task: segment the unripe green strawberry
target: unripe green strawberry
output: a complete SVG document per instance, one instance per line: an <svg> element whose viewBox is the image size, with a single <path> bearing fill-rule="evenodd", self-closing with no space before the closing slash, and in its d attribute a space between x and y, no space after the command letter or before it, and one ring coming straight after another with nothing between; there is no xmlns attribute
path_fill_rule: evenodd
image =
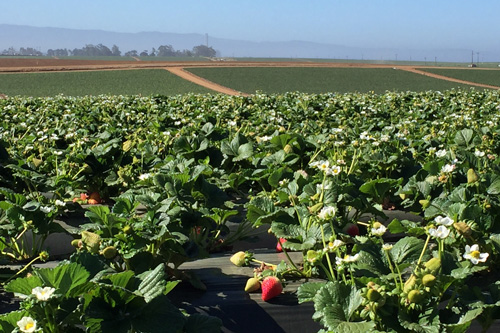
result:
<svg viewBox="0 0 500 333"><path fill-rule="evenodd" d="M422 277L422 284L426 287L430 287L434 286L435 282L436 282L436 278L434 275L430 274L427 274Z"/></svg>
<svg viewBox="0 0 500 333"><path fill-rule="evenodd" d="M86 247L89 252L94 253L98 253L101 239L100 240L100 236L94 233L87 231L82 231L81 233L82 237L82 241L83 243Z"/></svg>
<svg viewBox="0 0 500 333"><path fill-rule="evenodd" d="M252 292L259 290L261 286L260 283L259 279L255 277L252 277L247 280L245 288L245 292L249 293Z"/></svg>
<svg viewBox="0 0 500 333"><path fill-rule="evenodd" d="M419 202L421 205L423 209L425 209L429 206L430 202L429 200L419 200Z"/></svg>
<svg viewBox="0 0 500 333"><path fill-rule="evenodd" d="M406 200L404 199L408 198L408 195L404 193L403 193L399 194L399 195L402 200Z"/></svg>
<svg viewBox="0 0 500 333"><path fill-rule="evenodd" d="M411 303L415 303L415 304L419 303L424 299L424 295L418 290L411 290L408 294L408 301Z"/></svg>
<svg viewBox="0 0 500 333"><path fill-rule="evenodd" d="M417 278L416 277L416 276L412 274L409 279L405 282L403 289L404 292L407 293L413 288L416 283Z"/></svg>
<svg viewBox="0 0 500 333"><path fill-rule="evenodd" d="M466 237L471 235L472 231L470 227L467 223L463 222L456 222L458 223L454 223L453 226L461 235L466 236Z"/></svg>
<svg viewBox="0 0 500 333"><path fill-rule="evenodd" d="M113 246L108 246L102 251L102 255L107 259L113 259L117 254L117 249Z"/></svg>
<svg viewBox="0 0 500 333"><path fill-rule="evenodd" d="M76 248L78 249L82 246L82 242L81 239L75 239L71 241L71 245Z"/></svg>
<svg viewBox="0 0 500 333"><path fill-rule="evenodd" d="M244 251L239 251L231 256L230 261L235 265L239 267L244 266L245 264L245 259L246 255Z"/></svg>
<svg viewBox="0 0 500 333"><path fill-rule="evenodd" d="M469 184L477 182L479 179L479 178L475 171L471 168L467 170L467 183Z"/></svg>
<svg viewBox="0 0 500 333"><path fill-rule="evenodd" d="M47 261L49 258L49 253L46 251L41 251L39 255L40 260L43 262Z"/></svg>
<svg viewBox="0 0 500 333"><path fill-rule="evenodd" d="M323 206L323 203L318 203L316 204L311 207L309 207L309 212L313 214L317 213Z"/></svg>
<svg viewBox="0 0 500 333"><path fill-rule="evenodd" d="M376 301L380 299L381 295L377 290L373 289L368 289L366 296L368 300L372 301Z"/></svg>
<svg viewBox="0 0 500 333"><path fill-rule="evenodd" d="M293 149L291 145L289 144L288 144L283 148L286 154L288 154L294 151L293 150Z"/></svg>
<svg viewBox="0 0 500 333"><path fill-rule="evenodd" d="M433 273L437 272L440 268L441 266L441 262L440 258L433 258L428 261L424 265L426 269Z"/></svg>
<svg viewBox="0 0 500 333"><path fill-rule="evenodd" d="M377 229L381 227L382 225L381 223L377 221L378 222L374 222L372 226L372 228L373 228Z"/></svg>
<svg viewBox="0 0 500 333"><path fill-rule="evenodd" d="M134 231L133 230L132 226L128 225L125 225L122 229L122 231L126 234L130 234Z"/></svg>
<svg viewBox="0 0 500 333"><path fill-rule="evenodd" d="M33 158L32 161L35 167L37 168L41 165L43 161L42 160L37 158Z"/></svg>

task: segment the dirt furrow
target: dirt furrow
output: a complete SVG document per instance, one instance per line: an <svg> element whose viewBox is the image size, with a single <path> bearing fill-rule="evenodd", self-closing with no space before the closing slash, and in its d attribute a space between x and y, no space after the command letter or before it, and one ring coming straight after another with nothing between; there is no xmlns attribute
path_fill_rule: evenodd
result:
<svg viewBox="0 0 500 333"><path fill-rule="evenodd" d="M184 79L207 88L218 92L230 95L237 96L249 96L249 94L243 93L221 85L205 79L196 75L186 71L181 67L166 67L165 69L170 72Z"/></svg>

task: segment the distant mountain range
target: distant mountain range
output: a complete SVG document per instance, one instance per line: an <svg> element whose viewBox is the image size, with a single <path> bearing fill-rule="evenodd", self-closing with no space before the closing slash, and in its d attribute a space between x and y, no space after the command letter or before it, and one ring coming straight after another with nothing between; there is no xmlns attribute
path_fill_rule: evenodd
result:
<svg viewBox="0 0 500 333"><path fill-rule="evenodd" d="M453 62L470 62L472 57L471 50L461 49L422 50L352 47L341 45L327 44L302 41L258 42L226 39L194 33L188 34L156 32L123 33L98 30L79 30L73 29L0 24L0 52L11 47L18 49L22 47L32 47L44 53L49 49L68 49L81 48L88 44L102 44L110 48L114 45L118 46L122 54L131 50L136 50L140 53L146 49L149 53L153 47L157 48L161 45L171 45L176 50L191 50L194 46L207 44L216 50L221 57L259 57L282 58L310 58L375 60L426 61L430 63L446 61ZM498 61L498 52L483 52L481 61ZM490 54L492 59L485 58Z"/></svg>

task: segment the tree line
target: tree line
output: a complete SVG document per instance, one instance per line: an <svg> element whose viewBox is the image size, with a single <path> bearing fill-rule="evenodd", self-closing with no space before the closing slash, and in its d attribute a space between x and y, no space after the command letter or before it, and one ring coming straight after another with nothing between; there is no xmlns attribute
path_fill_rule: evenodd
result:
<svg viewBox="0 0 500 333"><path fill-rule="evenodd" d="M114 45L110 48L102 44L95 45L91 44L88 44L81 48L69 49L48 49L45 54L40 51L30 47L26 48L22 47L18 50L12 47L8 49L3 50L0 55L7 55L14 56L18 55L25 56L48 56L53 57L76 56L87 56L91 57L102 56L121 56L122 54L118 46ZM192 50L176 50L170 45L161 45L157 48L152 47L151 51L145 50L141 52L134 50L127 51L124 55L132 57L136 56L165 57L215 57L217 52L211 47L204 45L195 46Z"/></svg>

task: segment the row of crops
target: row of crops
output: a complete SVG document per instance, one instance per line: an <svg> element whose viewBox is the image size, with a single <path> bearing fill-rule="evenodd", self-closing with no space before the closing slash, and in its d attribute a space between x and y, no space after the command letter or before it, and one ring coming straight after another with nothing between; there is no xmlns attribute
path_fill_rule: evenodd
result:
<svg viewBox="0 0 500 333"><path fill-rule="evenodd" d="M246 97L216 95L56 97L52 98L11 97L0 101L0 247L3 263L26 263L25 269L4 275L4 290L24 296L20 309L0 316L0 326L5 331L81 332L86 326L89 332L207 332L220 330L221 320L196 314L188 315L169 301L168 294L181 279L200 289L204 284L194 275L182 271L182 263L225 250L258 226L267 225L286 251L301 251L303 262L288 261L265 267L260 277L275 276L283 283L296 278L304 282L296 293L300 302L314 302L314 319L332 332L465 332L476 319L486 330L498 316L500 229L499 127L500 101L498 91L451 90L442 92L367 94L312 94L292 93ZM54 232L71 232L76 253L55 268L31 269L32 262L50 258L43 243ZM415 213L416 219L387 221L385 212L396 209ZM74 217L85 215L85 223L65 229Z"/></svg>

